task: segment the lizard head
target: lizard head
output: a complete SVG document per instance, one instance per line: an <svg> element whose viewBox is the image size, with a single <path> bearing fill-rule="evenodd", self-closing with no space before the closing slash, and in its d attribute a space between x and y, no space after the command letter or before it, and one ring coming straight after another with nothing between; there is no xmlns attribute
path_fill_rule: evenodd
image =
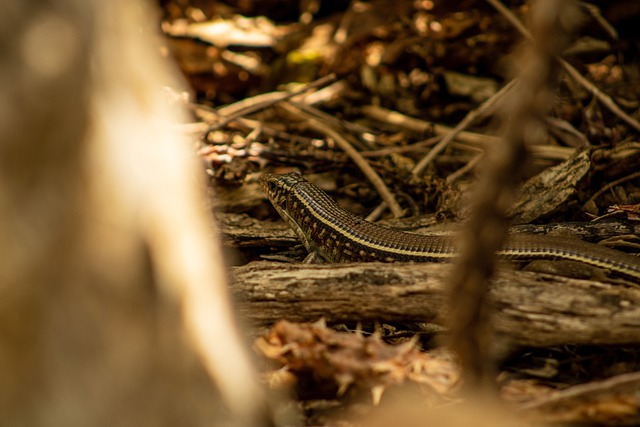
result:
<svg viewBox="0 0 640 427"><path fill-rule="evenodd" d="M276 209L280 210L286 208L287 199L293 188L298 184L307 180L300 175L300 174L294 172L286 174L279 175L268 173L262 175L259 180L262 189Z"/></svg>

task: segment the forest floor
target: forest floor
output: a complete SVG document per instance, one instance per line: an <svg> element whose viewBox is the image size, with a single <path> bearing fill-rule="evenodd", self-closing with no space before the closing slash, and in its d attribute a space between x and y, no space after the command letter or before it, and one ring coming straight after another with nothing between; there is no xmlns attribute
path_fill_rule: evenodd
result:
<svg viewBox="0 0 640 427"><path fill-rule="evenodd" d="M266 281L273 267L254 267L259 260L304 259L305 252L271 206L257 183L263 172L299 172L334 197L345 209L371 220L385 219L391 226L416 231L426 226L456 224L468 218L468 201L478 175L482 175L483 153L495 146L509 117L508 96L528 48L526 24L531 20L530 3L467 0L462 2L410 1L333 2L276 0L232 2L163 1L164 51L175 58L190 88L176 98L188 104L194 122L184 125L209 173L217 218L222 222L235 280L246 280L257 270ZM552 73L552 93L541 133L533 132L521 183L509 214L513 224L559 224L589 241L614 240L613 247L633 253L640 253L640 107L640 6L636 1L581 2L574 20L578 23ZM265 381L274 387L293 387L307 425L348 425L347 419L372 413L374 405L393 399L392 389L411 390L432 407L459 400L460 368L437 338L447 334L434 315L420 323L414 314L406 319L380 304L380 317L343 314L362 303L344 296L341 309L324 306L322 322L311 298L295 306L303 314L286 318L301 323L267 321L256 330L255 350L270 362L264 372ZM621 328L618 334L565 331L567 340L529 341L522 337L499 351L496 381L499 397L539 423L630 425L640 422L640 333L624 329L625 316L638 311L637 286L630 282L580 288L597 300L615 294L618 309L601 328ZM307 270L318 277L324 266ZM543 303L521 300L519 307ZM594 230L602 221L608 230ZM348 273L333 280L350 280ZM386 190L391 196L381 205Z"/></svg>

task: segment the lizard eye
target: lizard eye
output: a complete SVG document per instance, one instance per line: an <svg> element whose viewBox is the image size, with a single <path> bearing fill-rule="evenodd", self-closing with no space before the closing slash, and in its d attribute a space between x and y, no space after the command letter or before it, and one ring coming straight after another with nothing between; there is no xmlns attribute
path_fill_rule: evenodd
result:
<svg viewBox="0 0 640 427"><path fill-rule="evenodd" d="M274 192L276 190L276 186L275 182L272 181L268 183L268 187L269 191Z"/></svg>

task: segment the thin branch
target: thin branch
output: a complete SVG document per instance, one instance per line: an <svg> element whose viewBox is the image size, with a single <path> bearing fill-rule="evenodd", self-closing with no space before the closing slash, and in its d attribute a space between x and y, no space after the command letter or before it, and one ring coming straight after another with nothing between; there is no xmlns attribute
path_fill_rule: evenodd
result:
<svg viewBox="0 0 640 427"><path fill-rule="evenodd" d="M573 79L587 90L603 104L610 111L638 131L640 131L640 122L633 118L621 109L609 95L603 92L597 87L579 73L576 69L563 59L558 59L558 60L565 70Z"/></svg>
<svg viewBox="0 0 640 427"><path fill-rule="evenodd" d="M583 76L571 65L560 57L556 56L556 59L570 76L579 84L582 86L601 102L610 111L638 131L640 131L640 122L630 116L620 108L610 96L603 92ZM531 34L514 14L498 0L485 0L490 4L512 24L522 36L531 42L533 38Z"/></svg>
<svg viewBox="0 0 640 427"><path fill-rule="evenodd" d="M600 26L607 34L612 40L618 40L619 38L617 31L602 15L599 7L593 4L585 2L578 2L579 5L588 12L591 16Z"/></svg>
<svg viewBox="0 0 640 427"><path fill-rule="evenodd" d="M574 386L563 390L557 391L550 395L542 399L528 403L520 407L521 410L538 410L546 412L554 408L567 407L571 407L575 402L593 399L603 395L617 395L625 391L632 390L636 391L640 389L640 372L630 372L599 381L592 381L588 383Z"/></svg>
<svg viewBox="0 0 640 427"><path fill-rule="evenodd" d="M308 113L287 102L283 102L280 106L293 116L305 122L312 129L333 139L336 143L353 161L377 190L383 200L387 203L395 217L402 217L403 211L391 192L386 186L384 182L367 161L349 142L346 138L336 131Z"/></svg>
<svg viewBox="0 0 640 427"><path fill-rule="evenodd" d="M469 112L462 121L461 121L452 129L447 128L447 132L437 145L432 148L425 157L423 157L417 165L412 169L412 173L416 176L420 175L421 173L435 158L441 152L465 129L480 117L483 117L489 111L496 107L504 97L515 85L517 81L513 80L477 108ZM407 117L400 117L399 113L392 112L388 112L387 118L393 117L397 122L401 119L405 122L412 123L413 125L424 123L415 119ZM384 204L381 204L368 215L367 219L372 221L378 218L384 210ZM362 109L366 113L380 115L380 111L375 111L373 106L368 106Z"/></svg>
<svg viewBox="0 0 640 427"><path fill-rule="evenodd" d="M425 147L429 147L434 145L443 138L441 136L435 136L413 144L407 145L394 147L390 147L376 150L366 151L361 152L362 155L366 157L375 157L386 156L392 154L398 154L421 150Z"/></svg>
<svg viewBox="0 0 640 427"><path fill-rule="evenodd" d="M589 206L592 203L601 195L612 188L625 182L640 177L640 171L632 173L619 179L609 183L600 189L589 198L583 205L583 207Z"/></svg>
<svg viewBox="0 0 640 427"><path fill-rule="evenodd" d="M210 125L208 132L219 129L236 120L244 116L255 113L272 106L275 104L292 98L313 89L324 86L334 81L336 77L333 73L310 83L299 89L289 93L275 92L258 95L254 97L244 99L234 104L228 105L218 110L219 115L226 116L221 122Z"/></svg>
<svg viewBox="0 0 640 427"><path fill-rule="evenodd" d="M476 166L480 161L483 157L483 154L479 154L471 160L465 164L465 165L449 175L446 179L447 183L452 183L456 181L463 176L468 172L476 167Z"/></svg>
<svg viewBox="0 0 640 427"><path fill-rule="evenodd" d="M424 133L431 132L440 137L444 137L454 130L454 128L435 123L430 122L405 115L399 112L372 105L362 106L362 113L366 116L387 124L391 124L410 131L420 133ZM473 144L494 143L498 138L491 136L463 130L458 133L455 139L458 141Z"/></svg>
<svg viewBox="0 0 640 427"><path fill-rule="evenodd" d="M473 123L477 118L485 115L485 113L495 107L514 86L516 81L512 80L477 108L469 112L462 121L461 121L423 158L418 163L413 169L412 173L417 176L421 174L424 169L430 164L440 152L444 150L453 139L463 130Z"/></svg>

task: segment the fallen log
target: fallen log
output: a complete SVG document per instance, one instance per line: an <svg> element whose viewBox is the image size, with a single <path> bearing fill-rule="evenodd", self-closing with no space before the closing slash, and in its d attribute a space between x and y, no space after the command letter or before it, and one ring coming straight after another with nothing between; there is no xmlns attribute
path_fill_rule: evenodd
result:
<svg viewBox="0 0 640 427"><path fill-rule="evenodd" d="M232 269L232 292L238 301L237 308L240 316L258 328L268 326L280 319L301 322L314 321L323 316L329 322L369 321L388 322L439 322L447 315L445 287L449 265L435 264L332 264L316 265L255 262ZM489 302L493 307L493 323L497 334L511 344L526 346L549 346L567 344L640 344L640 289L588 280L581 280L530 272L503 270L493 279L490 287Z"/></svg>

